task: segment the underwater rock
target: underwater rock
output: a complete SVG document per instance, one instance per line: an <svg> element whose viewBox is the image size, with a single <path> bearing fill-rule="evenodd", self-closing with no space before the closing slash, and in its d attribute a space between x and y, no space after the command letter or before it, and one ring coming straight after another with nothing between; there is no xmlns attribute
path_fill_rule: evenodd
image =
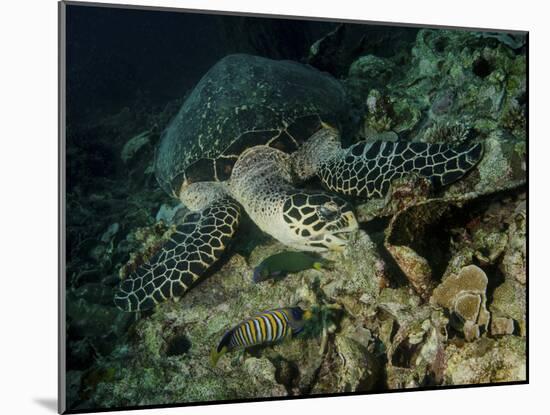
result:
<svg viewBox="0 0 550 415"><path fill-rule="evenodd" d="M394 320L399 318L400 315L410 315L410 309L418 309L421 304L421 300L419 296L414 293L414 291L406 287L401 287L399 288L385 288L382 290L378 299L378 307L390 315Z"/></svg>
<svg viewBox="0 0 550 415"><path fill-rule="evenodd" d="M318 374L319 380L314 386L310 393L314 394L370 391L379 379L380 365L378 360L369 352L365 346L343 334L335 337L334 344L330 346L328 354L320 369Z"/></svg>
<svg viewBox="0 0 550 415"><path fill-rule="evenodd" d="M509 189L526 183L525 148L519 144L517 140L508 140L504 139L504 134L500 131L495 131L484 141L485 153L478 166L479 176L479 180L474 189L477 194L487 194L499 190Z"/></svg>
<svg viewBox="0 0 550 415"><path fill-rule="evenodd" d="M389 193L385 199L378 199L374 198L366 202L359 205L356 209L357 217L360 222L367 222L375 218L380 217L392 216L405 209L406 207L419 204L427 199L432 189L431 183L428 179L415 175L393 180L391 186Z"/></svg>
<svg viewBox="0 0 550 415"><path fill-rule="evenodd" d="M95 267L90 269L81 269L77 271L67 272L68 276L68 281L70 281L71 285L75 286L79 286L88 283L96 283L102 279L103 273L101 269ZM70 270L69 266L67 270Z"/></svg>
<svg viewBox="0 0 550 415"><path fill-rule="evenodd" d="M157 213L155 219L157 222L162 221L166 224L170 226L179 223L189 211L182 203L172 206L166 204L162 204Z"/></svg>
<svg viewBox="0 0 550 415"><path fill-rule="evenodd" d="M133 234L128 236L127 239L135 246L136 251L130 253L130 257L126 263L119 270L119 275L122 280L131 273L135 271L140 265L148 261L159 249L164 242L174 230L174 227L169 228L162 222L156 222L153 225L139 228L137 228Z"/></svg>
<svg viewBox="0 0 550 415"><path fill-rule="evenodd" d="M505 33L491 32L479 32L477 35L484 38L492 38L496 39L500 42L513 49L517 49L521 48L525 45L527 40L525 35L517 35Z"/></svg>
<svg viewBox="0 0 550 415"><path fill-rule="evenodd" d="M525 201L520 201L512 215L510 225L508 229L508 241L500 267L506 279L514 279L522 284L526 284L527 276L526 229L526 206Z"/></svg>
<svg viewBox="0 0 550 415"><path fill-rule="evenodd" d="M177 402L246 398L287 394L285 386L278 383L275 376L276 368L270 361L282 361L296 348L296 356L318 355L319 346L314 340L289 339L275 346L256 347L246 352L244 359L237 354L227 355L221 358L214 370L210 364L210 351L217 343L226 330L246 317L265 309L297 304L304 294L302 276L288 278L275 284L253 284L250 279L252 269L239 254L234 254L212 275L202 281L179 302L171 301L158 305L150 316L139 321L134 328L134 340L130 343L132 359L118 370L123 371L122 377L114 380L111 386L98 388L96 399L120 404L129 400L133 402L161 403L169 400ZM170 339L184 334L190 344L186 353L168 356ZM262 257L266 254L262 247L258 247L255 256ZM315 277L311 275L305 278L312 281ZM316 369L312 367L311 380ZM306 297L304 308L309 304Z"/></svg>
<svg viewBox="0 0 550 415"><path fill-rule="evenodd" d="M445 278L452 273L458 274L461 268L472 263L474 258L481 264L485 266L499 263L504 256L505 265L511 263L510 258L519 258L518 268L523 267L521 246L525 239L520 232L515 232L516 228L508 229L511 216L516 204L505 197L496 195L491 198L471 191L452 197L422 200L412 198L406 202L411 204L398 210L391 220L387 229L384 244L411 284L420 295L427 300L434 286L431 280L439 280L441 275ZM366 204L360 208L360 219L364 219ZM514 238L517 248L510 248L509 238ZM516 269L520 279L524 273ZM386 211L392 211L387 204Z"/></svg>
<svg viewBox="0 0 550 415"><path fill-rule="evenodd" d="M385 289L379 300L380 318L382 322L379 333L380 339L384 343L387 362L386 368L388 387L414 387L428 382L438 384L442 381L444 369L444 349L447 338L447 327L449 320L441 310L432 308L429 304L419 305L420 299L408 296L405 290Z"/></svg>
<svg viewBox="0 0 550 415"><path fill-rule="evenodd" d="M387 366L387 376L386 383L389 389L406 389L417 388L422 385L424 381L425 375L419 375L416 370L410 368L406 368L393 366Z"/></svg>
<svg viewBox="0 0 550 415"><path fill-rule="evenodd" d="M81 382L84 372L77 370L68 370L66 373L66 389L67 401L72 403L73 405L82 401L82 400L79 394L81 386Z"/></svg>
<svg viewBox="0 0 550 415"><path fill-rule="evenodd" d="M428 298L429 294L433 288L432 273L429 263L425 258L419 255L411 248L407 246L401 246L387 245L388 250L400 267L403 272L407 276L409 281L414 288L424 299Z"/></svg>
<svg viewBox="0 0 550 415"><path fill-rule="evenodd" d="M514 137L524 142L526 135L525 100L526 89L525 54L518 54L511 48L481 37L483 33L424 29L417 32L409 64L404 67L399 64L399 71L394 71L390 79L384 86L384 93L392 104L392 111L381 125L389 126L406 139L421 139L434 124L463 125L472 130L469 136L488 136L498 130L511 132ZM357 106L370 91L354 78L349 78L348 94ZM455 131L449 138L450 142L463 135ZM525 41L525 36L518 36L519 40Z"/></svg>
<svg viewBox="0 0 550 415"><path fill-rule="evenodd" d="M80 337L105 337L112 333L118 338L123 337L130 324L134 319L134 315L127 313L122 313L113 306L107 306L90 303L82 298L67 301L67 314L69 321L69 330L76 335Z"/></svg>
<svg viewBox="0 0 550 415"><path fill-rule="evenodd" d="M510 318L495 316L494 314L491 319L490 332L492 336L509 335L514 334L514 320Z"/></svg>
<svg viewBox="0 0 550 415"><path fill-rule="evenodd" d="M418 107L414 99L410 97L401 97L392 95L390 99L393 105L394 116L392 129L401 136L406 136L410 131L414 131L424 116L422 112Z"/></svg>
<svg viewBox="0 0 550 415"><path fill-rule="evenodd" d="M428 88L427 79L431 79L437 86L436 91L451 90L458 87L464 91L454 106L455 113L461 113L464 118L478 119L478 126L486 126L489 120L494 120L508 103L509 98L519 96L525 90L522 82L525 78L525 56L516 54L513 50L480 37L479 33L471 32L436 30L420 30L417 36L416 43L412 50L413 58L412 70L406 75L410 83L414 78L418 82L412 89L421 89ZM506 82L502 77L501 73L507 73L509 78ZM420 96L429 96L428 93ZM506 94L502 93L506 88Z"/></svg>
<svg viewBox="0 0 550 415"><path fill-rule="evenodd" d="M309 393L315 383L321 366L326 357L326 353L321 353L321 338L307 338L299 337L290 341L280 344L274 345L272 350L266 349L266 355L273 363L277 367L278 373L278 381L286 387L289 395L296 395Z"/></svg>
<svg viewBox="0 0 550 415"><path fill-rule="evenodd" d="M388 96L384 95L376 89L371 89L368 94L366 101L367 114L366 114L364 122L364 130L363 135L367 138L373 135L391 130L393 125L394 111L392 103Z"/></svg>
<svg viewBox="0 0 550 415"><path fill-rule="evenodd" d="M472 341L479 337L483 332L487 331L490 318L490 315L486 308L486 292L488 281L486 274L478 267L474 265L470 265L461 269L460 274L448 276L439 286L434 289L431 301L434 304L447 308L452 314L457 316L463 325L462 330L467 341Z"/></svg>
<svg viewBox="0 0 550 415"><path fill-rule="evenodd" d="M334 268L324 274L320 284L322 290L330 302L342 304L347 310L355 315L366 311L360 303L374 305L381 290L389 284L387 279L385 263L379 255L375 244L365 232L360 230L351 235L348 244L340 256L335 255L330 258L335 260Z"/></svg>
<svg viewBox="0 0 550 415"><path fill-rule="evenodd" d="M502 271L506 250L511 253L519 252L514 248L510 249L510 240L513 239L521 244L521 240L525 241L525 236L515 230L512 226L514 219L514 211L521 202L521 194L517 195L509 194L488 198L470 201L464 209L468 214L464 226L451 229L452 241L452 248L454 252L454 256L445 272L444 279L447 274L458 271L455 266L460 262L463 266L468 264L464 262L471 262L475 259L481 266L498 265ZM469 257L468 261L463 260Z"/></svg>
<svg viewBox="0 0 550 415"><path fill-rule="evenodd" d="M445 352L444 347L448 337L447 328L448 318L438 311L432 311L430 319L423 322L421 326L424 332L420 332L421 338L417 333L415 337L409 335L409 343L412 344L417 341L421 344L414 363L417 368L425 366L428 376L433 376L434 383L438 384L443 381L445 366L444 360L445 356Z"/></svg>
<svg viewBox="0 0 550 415"><path fill-rule="evenodd" d="M66 358L68 370L78 369L79 370L84 370L88 368L93 360L93 358L96 354L92 342L87 338L82 338L84 339L68 341L67 352L67 358Z"/></svg>
<svg viewBox="0 0 550 415"><path fill-rule="evenodd" d="M260 385L263 395L259 396L286 396L287 392L284 386L280 384L276 381L275 374L276 369L268 359L264 358L259 358L249 357L244 362L244 369L247 373L250 379L252 379Z"/></svg>
<svg viewBox="0 0 550 415"><path fill-rule="evenodd" d="M100 244L93 246L88 253L89 258L93 260L95 262L100 265L103 263L104 257L106 257L107 251L108 248L106 244L100 243Z"/></svg>
<svg viewBox="0 0 550 415"><path fill-rule="evenodd" d="M351 64L359 57L365 55L373 55L377 57L384 57L391 56L395 53L409 47L414 40L416 29L404 28L393 28L390 32L383 27L356 25L338 24L335 29L316 41L311 45L307 59L307 63L321 70L326 71L337 77L344 77L348 72Z"/></svg>
<svg viewBox="0 0 550 415"><path fill-rule="evenodd" d="M493 315L500 317L505 317L510 318L518 324L518 331L520 336L525 336L527 328L526 325L526 290L524 285L514 279L506 278L504 282L495 288L493 295L493 300L489 307Z"/></svg>
<svg viewBox="0 0 550 415"><path fill-rule="evenodd" d="M113 367L106 368L100 367L96 367L98 368L93 368L85 372L82 377L80 390L79 393L80 397L84 399L89 399L91 394L97 387L99 383L107 383L112 382L116 373Z"/></svg>
<svg viewBox="0 0 550 415"><path fill-rule="evenodd" d="M389 80L390 80L395 69L395 65L392 61L373 55L366 55L360 57L351 64L348 75L350 77L354 77L359 78L363 81L367 82L370 87L377 87L386 85Z"/></svg>
<svg viewBox="0 0 550 415"><path fill-rule="evenodd" d="M116 223L111 224L103 234L100 239L102 243L109 243L118 232L120 228L120 227L119 223L115 222Z"/></svg>
<svg viewBox="0 0 550 415"><path fill-rule="evenodd" d="M454 91L450 90L445 90L433 98L430 110L433 115L438 116L448 113L454 103L455 95ZM442 142L440 141L433 141L436 142Z"/></svg>
<svg viewBox="0 0 550 415"><path fill-rule="evenodd" d="M526 380L526 361L525 357L526 351L525 339L514 336L505 336L498 339L481 338L473 342L464 344L461 348L451 343L446 349L446 362L445 383L453 385L480 384Z"/></svg>
<svg viewBox="0 0 550 415"><path fill-rule="evenodd" d="M145 131L128 140L122 149L120 157L125 164L127 164L146 146L150 144L150 131Z"/></svg>
<svg viewBox="0 0 550 415"><path fill-rule="evenodd" d="M432 269L426 255L435 256L441 248L436 244L431 244L429 236L433 227L441 218L447 209L452 206L451 202L438 199L431 199L406 207L393 217L387 229L384 245L401 269L414 289L424 300L428 299L434 286L432 279Z"/></svg>
<svg viewBox="0 0 550 415"><path fill-rule="evenodd" d="M487 232L482 228L480 227L477 232L473 232L473 247L480 247L474 251L474 255L480 264L484 266L495 263L496 260L501 256L505 249L508 242L508 238L506 233L498 231Z"/></svg>
<svg viewBox="0 0 550 415"><path fill-rule="evenodd" d="M337 261L334 270L305 270L279 281L267 281L261 284L252 284L251 279L252 269L260 260L283 248L279 243L258 246L251 252L249 264L240 255L234 254L212 275L201 282L179 302L170 301L157 306L152 315L139 321L135 327L130 356L136 356L124 365L122 379L117 377L111 386L98 387L97 399L107 399L105 394L110 393L108 400L119 403L131 399L152 403L165 401L170 397L174 401L216 399L226 399L306 393L313 390L331 391L318 384L318 374L322 364L332 368L330 385L343 390L362 390L369 388L377 363L364 354L372 338L367 334L357 337L356 327L348 327L340 336L333 322L327 321L328 351L323 352L323 336L290 339L271 346L254 347L244 353L244 359L236 354L222 356L215 370L210 367L210 351L226 330L246 317L265 309L298 304L305 309L322 301L321 295L331 302L331 295L358 317L365 314L368 307L358 299L363 296L375 308L376 298L385 281L384 269L373 243L364 232L358 232L349 247L341 254L334 254L333 260ZM186 353L171 356L167 354L169 339L184 334L191 345ZM146 367L158 368L149 381L139 381ZM352 364L344 365L333 362L342 360L336 355L331 354L330 349L345 354ZM163 379L170 379L167 385Z"/></svg>
<svg viewBox="0 0 550 415"><path fill-rule="evenodd" d="M384 131L386 132L376 133L374 134L369 136L365 135L366 136L362 137L368 141L385 141L394 142L398 141L399 137L398 136L395 132L391 131Z"/></svg>
<svg viewBox="0 0 550 415"><path fill-rule="evenodd" d="M113 306L113 299L114 291L111 287L104 285L100 283L87 283L80 286L72 292L76 298L81 298L91 303Z"/></svg>

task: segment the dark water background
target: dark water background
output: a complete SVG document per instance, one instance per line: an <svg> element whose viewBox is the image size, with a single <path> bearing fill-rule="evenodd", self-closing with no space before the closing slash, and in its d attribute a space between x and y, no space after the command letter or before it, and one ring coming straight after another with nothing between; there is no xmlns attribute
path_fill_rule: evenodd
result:
<svg viewBox="0 0 550 415"><path fill-rule="evenodd" d="M231 53L249 53L276 59L307 60L308 50L315 41L336 28L339 23L270 18L211 15L192 13L72 6L67 8L67 90L69 122L78 123L100 113L115 111L136 100L142 99L152 104L161 104L183 96L217 60ZM349 44L357 43L356 55L367 51L382 56L390 56L395 52L396 43L390 41L400 36L404 41L413 41L418 29L357 25L349 24ZM369 46L359 47L359 38L368 35ZM337 75L343 75L336 70L331 70Z"/></svg>

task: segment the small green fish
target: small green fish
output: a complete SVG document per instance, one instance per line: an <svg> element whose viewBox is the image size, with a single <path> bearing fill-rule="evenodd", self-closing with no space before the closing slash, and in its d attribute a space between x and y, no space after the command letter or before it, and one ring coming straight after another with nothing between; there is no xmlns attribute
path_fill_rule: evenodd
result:
<svg viewBox="0 0 550 415"><path fill-rule="evenodd" d="M262 261L254 270L253 277L253 281L257 283L270 278L282 277L289 273L294 273L309 269L315 269L320 270L324 268L328 269L332 268L333 261L327 260L319 256L313 254L300 252L288 251L284 251L271 256Z"/></svg>
<svg viewBox="0 0 550 415"><path fill-rule="evenodd" d="M237 348L245 348L256 345L271 344L288 337L293 336L301 332L304 328L306 321L312 318L312 313L308 310L303 310L299 307L291 307L287 308L281 308L265 311L241 322L225 333L218 345L212 349L210 358L212 366L215 367L220 357L227 352Z"/></svg>

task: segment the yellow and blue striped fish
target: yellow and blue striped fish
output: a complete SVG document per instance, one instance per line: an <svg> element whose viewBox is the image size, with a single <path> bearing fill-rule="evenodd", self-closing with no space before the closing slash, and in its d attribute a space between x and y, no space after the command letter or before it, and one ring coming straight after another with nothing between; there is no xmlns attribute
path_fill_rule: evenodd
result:
<svg viewBox="0 0 550 415"><path fill-rule="evenodd" d="M286 337L298 334L304 327L305 321L311 318L311 312L302 310L300 307L290 307L265 311L248 319L241 322L225 333L217 347L213 349L211 355L212 365L215 366L218 360L223 354L236 348L242 347L244 348L256 345L273 343Z"/></svg>

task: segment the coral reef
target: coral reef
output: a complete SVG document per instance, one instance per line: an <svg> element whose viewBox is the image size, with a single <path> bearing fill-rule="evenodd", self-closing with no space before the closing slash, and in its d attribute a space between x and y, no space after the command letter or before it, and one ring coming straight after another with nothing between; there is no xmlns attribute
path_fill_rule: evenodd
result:
<svg viewBox="0 0 550 415"><path fill-rule="evenodd" d="M111 303L115 285L126 275L152 255L187 210L157 188L151 166L159 129L175 112L180 101L135 115L127 109L69 133L68 159L67 248L68 395L71 409L104 408L122 406L379 390L401 388L526 380L526 369L526 133L526 57L522 37L448 30L404 30L400 43L378 30L340 25L310 47L309 63L340 77L351 98L350 119L344 130L348 140L407 140L460 143L483 141L485 157L464 179L443 189L435 189L429 181L413 175L393 182L389 195L383 200L356 201L356 212L361 225L344 251L322 254L335 264L329 269L309 269L253 284L252 273L262 260L286 248L264 235L246 217L231 248L214 269L179 301L169 301L139 315L121 312ZM226 330L259 310L295 306L319 311L315 330L273 345L259 346L223 356L215 369L210 364L210 352ZM86 137L100 137L93 148L85 148Z"/></svg>

